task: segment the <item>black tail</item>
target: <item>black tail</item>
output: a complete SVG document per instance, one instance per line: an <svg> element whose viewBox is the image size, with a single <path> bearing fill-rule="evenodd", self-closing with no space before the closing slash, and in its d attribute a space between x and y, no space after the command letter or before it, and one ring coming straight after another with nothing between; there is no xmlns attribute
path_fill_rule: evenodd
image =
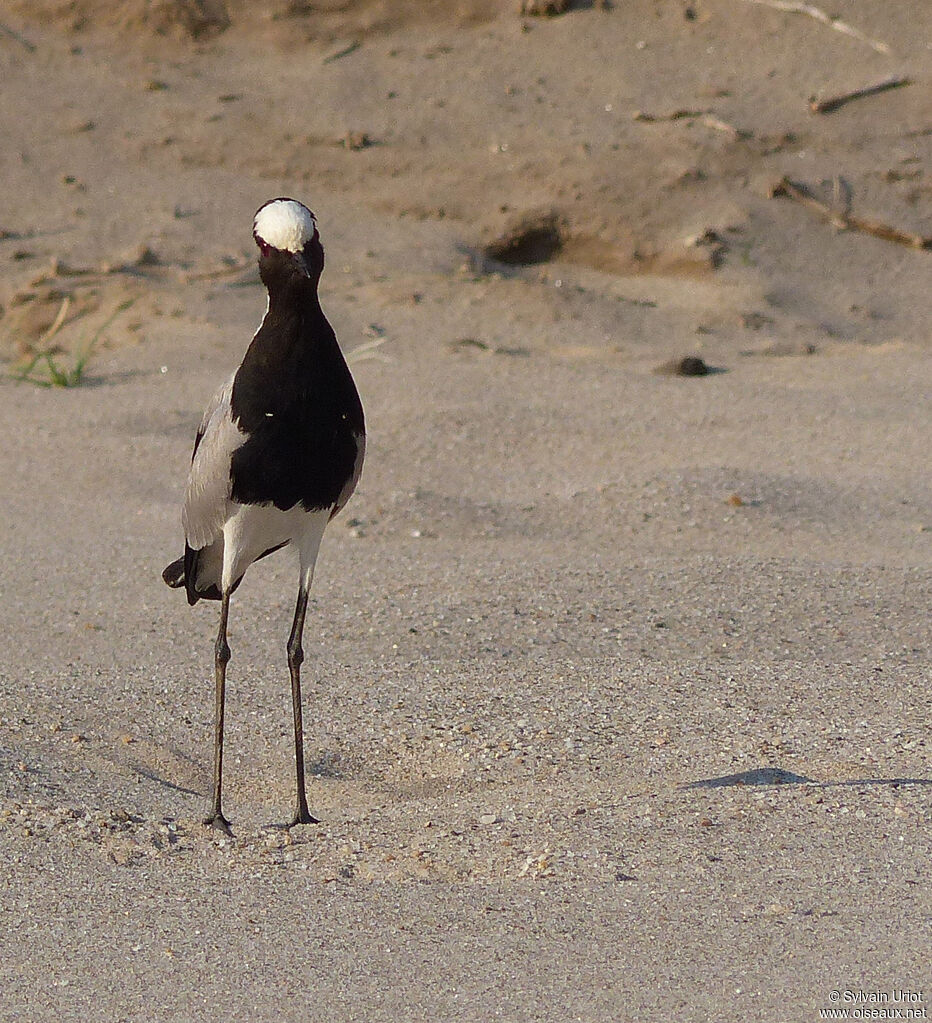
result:
<svg viewBox="0 0 932 1023"><path fill-rule="evenodd" d="M163 580L170 588L179 588L185 585L184 557L174 561L165 568L162 573Z"/></svg>
<svg viewBox="0 0 932 1023"><path fill-rule="evenodd" d="M169 564L162 572L162 578L167 585L172 588L186 588L188 603L193 606L199 599L221 600L221 595L218 587L212 586L204 591L197 591L192 583L197 575L197 556L199 552L193 550L186 545L185 555Z"/></svg>
<svg viewBox="0 0 932 1023"><path fill-rule="evenodd" d="M207 589L199 590L195 587L198 576L198 560L202 550L194 550L186 543L184 556L182 560L184 572L184 584L186 589L188 602L191 606L195 605L199 599L221 600L221 593L218 585L210 585Z"/></svg>
<svg viewBox="0 0 932 1023"><path fill-rule="evenodd" d="M193 550L186 543L185 554L168 565L162 572L162 578L167 585L173 588L185 588L189 604L193 606L199 599L220 600L222 596L219 586L214 583L205 589L197 590L193 581L197 579L199 550ZM254 560L260 560L287 545L289 541L284 542L266 550ZM231 594L236 591L242 579L240 575L231 588Z"/></svg>

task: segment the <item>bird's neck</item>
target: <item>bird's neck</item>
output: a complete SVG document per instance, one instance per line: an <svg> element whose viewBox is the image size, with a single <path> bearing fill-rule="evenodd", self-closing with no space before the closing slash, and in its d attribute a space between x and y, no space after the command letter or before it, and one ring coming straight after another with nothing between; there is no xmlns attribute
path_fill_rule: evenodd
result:
<svg viewBox="0 0 932 1023"><path fill-rule="evenodd" d="M310 313L321 313L318 292L319 274L318 277L297 277L282 283L277 282L268 288L269 304L269 311L279 317L295 314L306 315Z"/></svg>
<svg viewBox="0 0 932 1023"><path fill-rule="evenodd" d="M315 280L303 279L290 282L286 287L269 289L269 305L263 325L273 328L269 333L276 341L278 346L288 349L295 345L303 348L313 343L327 327L327 321L321 308Z"/></svg>
<svg viewBox="0 0 932 1023"><path fill-rule="evenodd" d="M333 332L321 308L315 280L306 278L290 281L284 286L269 288L269 307L243 364L254 371L263 372L274 366L279 367L277 372L292 372L300 374L306 366L320 359L335 343Z"/></svg>

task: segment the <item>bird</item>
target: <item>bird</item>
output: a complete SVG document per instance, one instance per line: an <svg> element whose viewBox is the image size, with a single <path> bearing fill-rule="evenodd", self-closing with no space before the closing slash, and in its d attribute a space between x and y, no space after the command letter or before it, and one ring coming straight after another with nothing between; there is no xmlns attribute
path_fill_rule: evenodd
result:
<svg viewBox="0 0 932 1023"><path fill-rule="evenodd" d="M366 447L365 417L358 391L334 332L321 307L318 290L325 259L314 213L299 201L282 196L265 202L255 214L252 234L258 249L259 275L268 293L267 310L238 368L209 401L197 431L183 505L184 554L165 568L161 577L172 588L184 588L190 606L203 599L220 601L219 628L214 648L215 700L213 799L205 823L231 835L231 826L222 809L223 753L226 670L231 654L227 638L230 599L251 564L291 544L298 552L299 584L292 627L286 648L292 691L296 785L295 813L290 826L319 823L309 812L305 788L302 705L300 671L304 658L302 642L309 593L324 529L349 500L360 478Z"/></svg>

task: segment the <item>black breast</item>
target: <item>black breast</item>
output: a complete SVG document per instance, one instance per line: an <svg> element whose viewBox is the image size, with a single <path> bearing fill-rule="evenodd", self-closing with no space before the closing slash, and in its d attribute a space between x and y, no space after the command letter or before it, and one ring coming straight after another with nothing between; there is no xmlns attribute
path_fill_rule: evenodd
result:
<svg viewBox="0 0 932 1023"><path fill-rule="evenodd" d="M233 453L231 465L232 498L241 504L272 504L285 511L299 503L308 510L333 506L353 472L357 454L357 437L364 433L363 413L357 390L330 326L319 307L282 311L270 309L234 380L231 408L234 420L247 435L247 441Z"/></svg>

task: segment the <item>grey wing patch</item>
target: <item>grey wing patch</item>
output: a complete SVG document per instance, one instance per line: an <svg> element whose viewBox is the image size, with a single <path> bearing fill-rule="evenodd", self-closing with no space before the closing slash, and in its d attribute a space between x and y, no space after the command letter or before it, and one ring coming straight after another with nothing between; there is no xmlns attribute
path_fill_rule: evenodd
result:
<svg viewBox="0 0 932 1023"><path fill-rule="evenodd" d="M363 433L355 435L357 447L357 452L351 477L344 486L330 515L331 520L340 512L354 492L361 475L365 455L366 443L366 437Z"/></svg>
<svg viewBox="0 0 932 1023"><path fill-rule="evenodd" d="M213 397L206 410L199 429L186 488L182 520L186 541L193 550L200 550L219 538L228 515L228 508L232 487L230 464L232 453L246 441L246 435L232 422L231 403L234 375Z"/></svg>

